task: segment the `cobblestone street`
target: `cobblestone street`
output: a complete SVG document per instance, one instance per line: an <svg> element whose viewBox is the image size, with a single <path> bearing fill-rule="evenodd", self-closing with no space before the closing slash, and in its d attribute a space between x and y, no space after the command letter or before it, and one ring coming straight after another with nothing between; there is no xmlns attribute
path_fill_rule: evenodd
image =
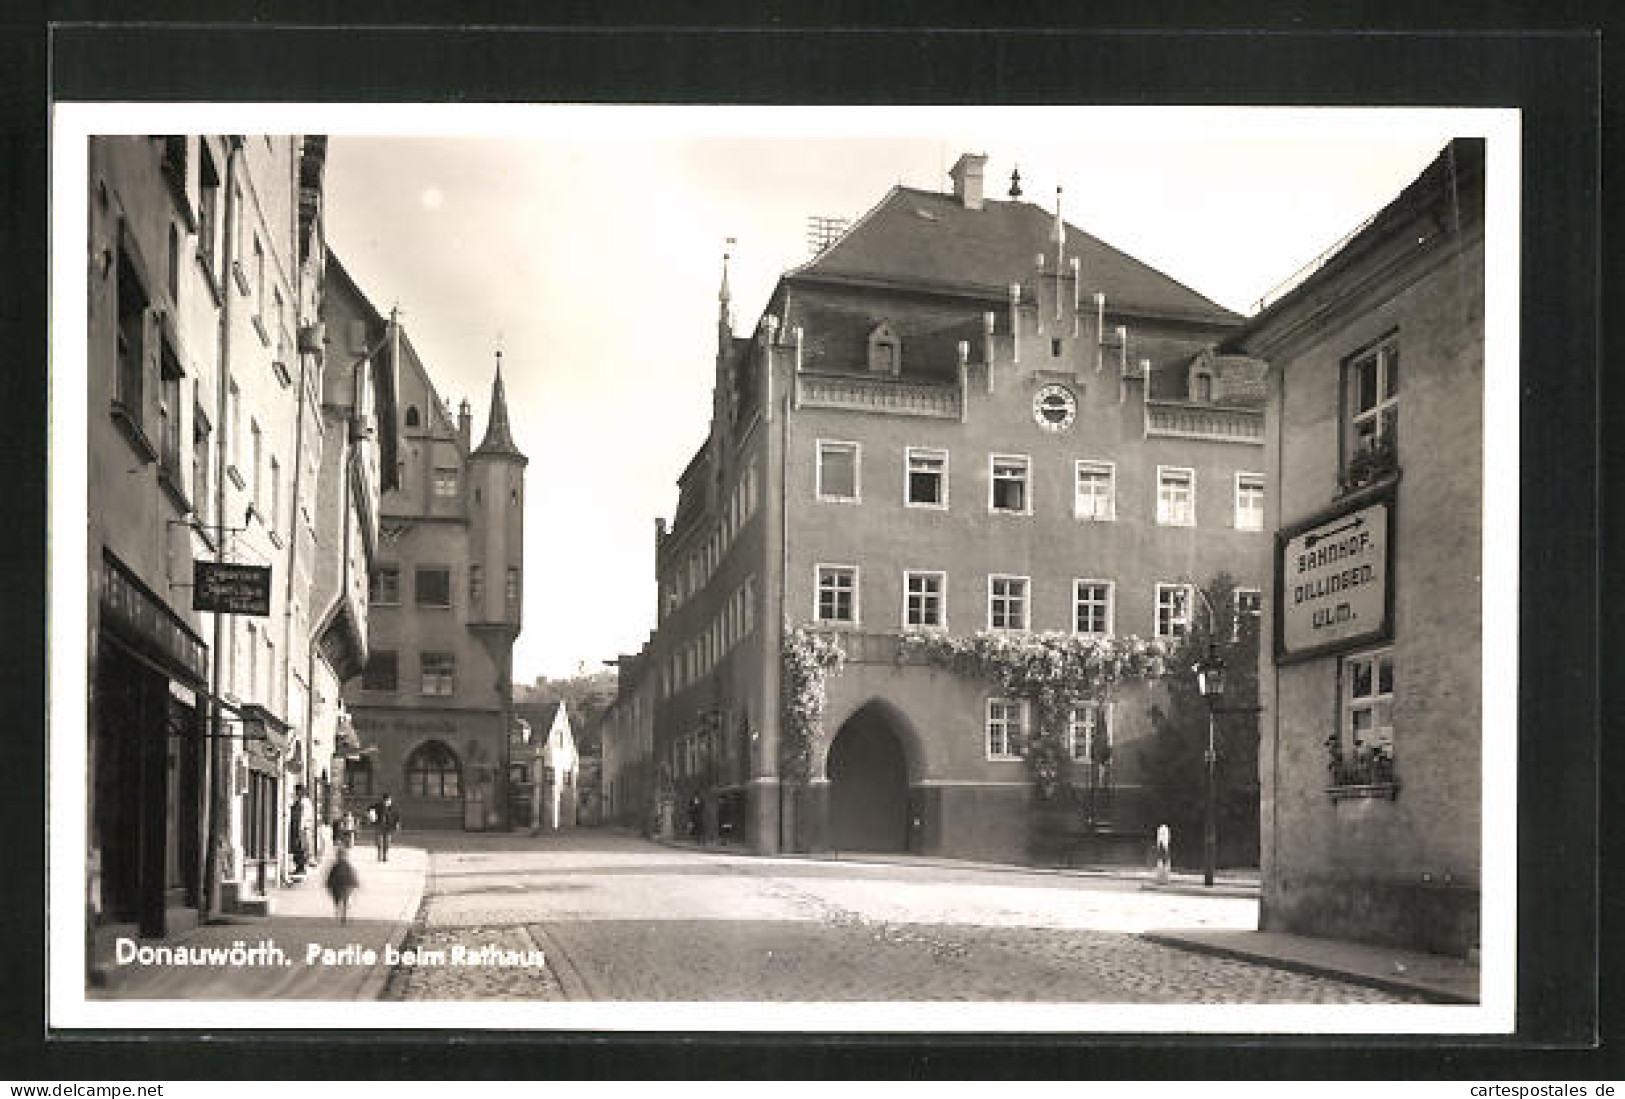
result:
<svg viewBox="0 0 1625 1099"><path fill-rule="evenodd" d="M430 882L407 948L448 951L454 946L546 951L547 967L398 965L385 995L395 1000L992 1001L1158 1003L1399 1003L1407 1000L1386 992L1241 961L1192 953L1145 941L1137 932L1162 928L1248 929L1256 926L1257 901L1239 897L1192 896L1142 890L1132 881L1005 870L753 857L669 849L623 835L582 831L540 838L451 833L413 837L431 850Z"/></svg>

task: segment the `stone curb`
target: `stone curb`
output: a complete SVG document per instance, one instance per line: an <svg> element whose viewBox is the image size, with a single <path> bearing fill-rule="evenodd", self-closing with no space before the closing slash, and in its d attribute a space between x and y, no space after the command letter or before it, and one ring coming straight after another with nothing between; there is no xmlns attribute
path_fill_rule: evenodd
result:
<svg viewBox="0 0 1625 1099"><path fill-rule="evenodd" d="M1465 1004L1477 1005L1480 999L1426 983L1282 956L1264 951L1189 939L1176 933L1151 931L1140 933L1138 937L1150 942L1194 953L1265 965L1310 976L1326 978L1401 995L1416 995L1436 1003Z"/></svg>

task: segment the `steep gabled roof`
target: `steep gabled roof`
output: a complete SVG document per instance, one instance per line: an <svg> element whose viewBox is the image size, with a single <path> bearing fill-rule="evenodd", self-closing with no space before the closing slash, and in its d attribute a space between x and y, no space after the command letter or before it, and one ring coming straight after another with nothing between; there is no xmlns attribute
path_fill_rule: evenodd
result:
<svg viewBox="0 0 1625 1099"><path fill-rule="evenodd" d="M1031 283L1037 253L1054 256L1054 213L1027 202L987 200L980 209L968 209L954 195L898 186L833 245L807 263L787 273L789 279L832 279L1007 299L1011 282ZM1108 309L1220 323L1238 323L1237 315L1159 271L1069 224L1066 235L1066 255L1080 257L1085 300L1097 290L1106 293Z"/></svg>

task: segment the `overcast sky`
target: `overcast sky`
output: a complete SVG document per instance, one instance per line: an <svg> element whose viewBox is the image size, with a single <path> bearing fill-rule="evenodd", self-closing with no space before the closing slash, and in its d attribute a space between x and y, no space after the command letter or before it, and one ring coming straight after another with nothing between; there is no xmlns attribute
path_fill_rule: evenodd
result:
<svg viewBox="0 0 1625 1099"><path fill-rule="evenodd" d="M306 126L331 133L325 210L329 243L381 311L396 305L443 398L474 404L476 442L484 431L495 348L501 346L514 440L529 457L525 626L514 652L514 679L564 675L638 649L654 624L653 527L676 508L675 479L706 434L710 405L718 286L725 238L736 238L731 278L737 334L751 331L780 272L806 260L806 219L813 214L857 219L897 183L948 191L946 171L963 151L987 154L987 194L1002 198L1018 165L1025 199L1052 208L1060 184L1066 220L1240 313L1391 199L1457 134L1475 132L1469 111L1113 110L1026 108L840 110L598 107L394 115L395 125Z"/></svg>

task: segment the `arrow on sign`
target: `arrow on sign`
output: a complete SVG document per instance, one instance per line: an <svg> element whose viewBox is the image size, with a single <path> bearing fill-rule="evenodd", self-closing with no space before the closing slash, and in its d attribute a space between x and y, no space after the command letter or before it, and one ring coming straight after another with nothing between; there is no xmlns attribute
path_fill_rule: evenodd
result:
<svg viewBox="0 0 1625 1099"><path fill-rule="evenodd" d="M1319 542L1347 530L1355 530L1363 526L1363 517L1356 517L1350 522L1323 532L1307 535L1305 539L1305 548L1312 548Z"/></svg>

